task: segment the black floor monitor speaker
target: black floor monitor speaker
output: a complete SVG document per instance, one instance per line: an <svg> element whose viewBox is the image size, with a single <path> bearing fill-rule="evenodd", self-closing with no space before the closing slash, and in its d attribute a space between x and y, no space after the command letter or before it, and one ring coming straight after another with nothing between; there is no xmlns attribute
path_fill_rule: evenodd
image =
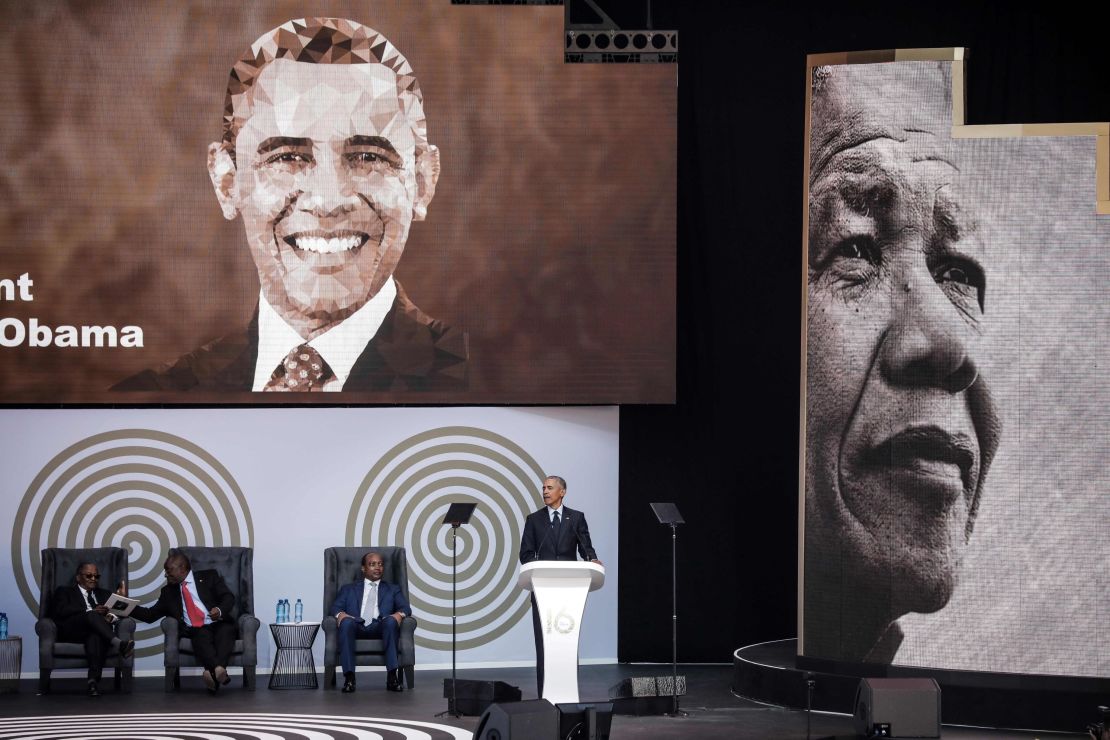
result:
<svg viewBox="0 0 1110 740"><path fill-rule="evenodd" d="M452 679L444 679L443 694L448 700L448 712L457 711L464 715L478 716L484 713L491 704L501 702L519 702L522 696L521 689L501 681L483 680L458 680L454 688L455 702L452 702Z"/></svg>
<svg viewBox="0 0 1110 740"><path fill-rule="evenodd" d="M548 700L536 700L490 705L481 718L473 736L473 740L559 740L559 712Z"/></svg>
<svg viewBox="0 0 1110 740"><path fill-rule="evenodd" d="M858 686L855 701L855 730L864 737L917 738L940 738L941 716L940 689L935 680L928 678L863 678Z"/></svg>
<svg viewBox="0 0 1110 740"><path fill-rule="evenodd" d="M559 740L609 740L613 711L613 703L565 703L556 705L559 715L559 725L558 736Z"/></svg>

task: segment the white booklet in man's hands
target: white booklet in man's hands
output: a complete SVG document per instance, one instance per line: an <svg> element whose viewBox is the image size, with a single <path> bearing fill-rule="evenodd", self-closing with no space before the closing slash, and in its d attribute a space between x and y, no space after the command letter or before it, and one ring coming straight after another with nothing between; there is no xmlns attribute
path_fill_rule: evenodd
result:
<svg viewBox="0 0 1110 740"><path fill-rule="evenodd" d="M105 605L111 613L119 617L129 616L136 606L140 604L139 600L123 596L113 593L105 603Z"/></svg>

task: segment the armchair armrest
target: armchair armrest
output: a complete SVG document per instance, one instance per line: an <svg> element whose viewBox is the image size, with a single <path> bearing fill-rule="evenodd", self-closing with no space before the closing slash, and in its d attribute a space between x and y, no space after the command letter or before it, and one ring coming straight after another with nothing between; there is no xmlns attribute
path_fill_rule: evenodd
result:
<svg viewBox="0 0 1110 740"><path fill-rule="evenodd" d="M415 617L409 616L405 616L400 625L398 645L397 644L398 661L401 666L411 666L415 664L415 631L419 621Z"/></svg>
<svg viewBox="0 0 1110 740"><path fill-rule="evenodd" d="M242 660L244 666L257 666L257 634L262 623L256 616L249 614L240 614L237 625L239 633L239 638L243 644L243 653Z"/></svg>
<svg viewBox="0 0 1110 740"><path fill-rule="evenodd" d="M328 615L324 617L321 624L321 628L325 636L325 655L329 652L338 650L338 621L335 616Z"/></svg>
<svg viewBox="0 0 1110 740"><path fill-rule="evenodd" d="M237 623L240 639L246 639L248 635L256 635L261 626L261 622L256 616L249 614L243 614L239 616Z"/></svg>
<svg viewBox="0 0 1110 740"><path fill-rule="evenodd" d="M123 617L118 620L117 625L117 636L123 641L134 639L134 635L137 627L136 621L130 617Z"/></svg>
<svg viewBox="0 0 1110 740"><path fill-rule="evenodd" d="M35 628L36 634L41 638L48 638L52 640L56 640L57 630L57 626L55 622L52 618L41 618L36 621Z"/></svg>
<svg viewBox="0 0 1110 740"><path fill-rule="evenodd" d="M136 620L130 617L122 617L116 621L116 633L118 638L123 642L134 639L134 634L136 630ZM131 679L133 671L135 658L134 654L124 659L122 652L119 652L116 660L117 669L123 669L124 673L122 678L126 692L130 693ZM120 647L122 650L122 642Z"/></svg>
<svg viewBox="0 0 1110 740"><path fill-rule="evenodd" d="M160 621L160 626L164 636L164 665L168 667L176 667L180 666L180 648L179 644L180 634L180 622L176 618L170 617L165 617Z"/></svg>
<svg viewBox="0 0 1110 740"><path fill-rule="evenodd" d="M40 668L52 668L54 664L53 661L53 652L54 646L57 640L57 624L52 618L42 618L36 621L35 628L36 633L39 639L39 660Z"/></svg>
<svg viewBox="0 0 1110 740"><path fill-rule="evenodd" d="M324 633L324 676L325 688L335 688L335 672L338 660L338 621L334 616L328 615L323 618L321 627Z"/></svg>

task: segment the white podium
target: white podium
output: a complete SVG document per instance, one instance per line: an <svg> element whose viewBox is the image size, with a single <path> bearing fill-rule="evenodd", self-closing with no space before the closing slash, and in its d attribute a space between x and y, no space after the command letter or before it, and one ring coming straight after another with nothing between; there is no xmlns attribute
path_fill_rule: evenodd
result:
<svg viewBox="0 0 1110 740"><path fill-rule="evenodd" d="M518 582L520 587L533 592L539 613L544 644L544 686L542 698L554 703L578 703L578 652L580 629L588 592L601 588L604 583L605 568L600 565L584 561L535 561L521 566Z"/></svg>

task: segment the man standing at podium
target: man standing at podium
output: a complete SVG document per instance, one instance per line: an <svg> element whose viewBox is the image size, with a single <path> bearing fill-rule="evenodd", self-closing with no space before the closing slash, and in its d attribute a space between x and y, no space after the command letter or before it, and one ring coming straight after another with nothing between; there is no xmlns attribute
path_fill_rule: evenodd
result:
<svg viewBox="0 0 1110 740"><path fill-rule="evenodd" d="M558 476L548 476L543 480L542 495L545 507L529 515L525 521L519 556L521 564L537 561L577 561L576 551L585 560L601 565L592 544L586 520L582 512L565 507L562 503L566 493L566 481ZM534 594L531 597L536 656L538 696L543 696L544 663L542 625Z"/></svg>

